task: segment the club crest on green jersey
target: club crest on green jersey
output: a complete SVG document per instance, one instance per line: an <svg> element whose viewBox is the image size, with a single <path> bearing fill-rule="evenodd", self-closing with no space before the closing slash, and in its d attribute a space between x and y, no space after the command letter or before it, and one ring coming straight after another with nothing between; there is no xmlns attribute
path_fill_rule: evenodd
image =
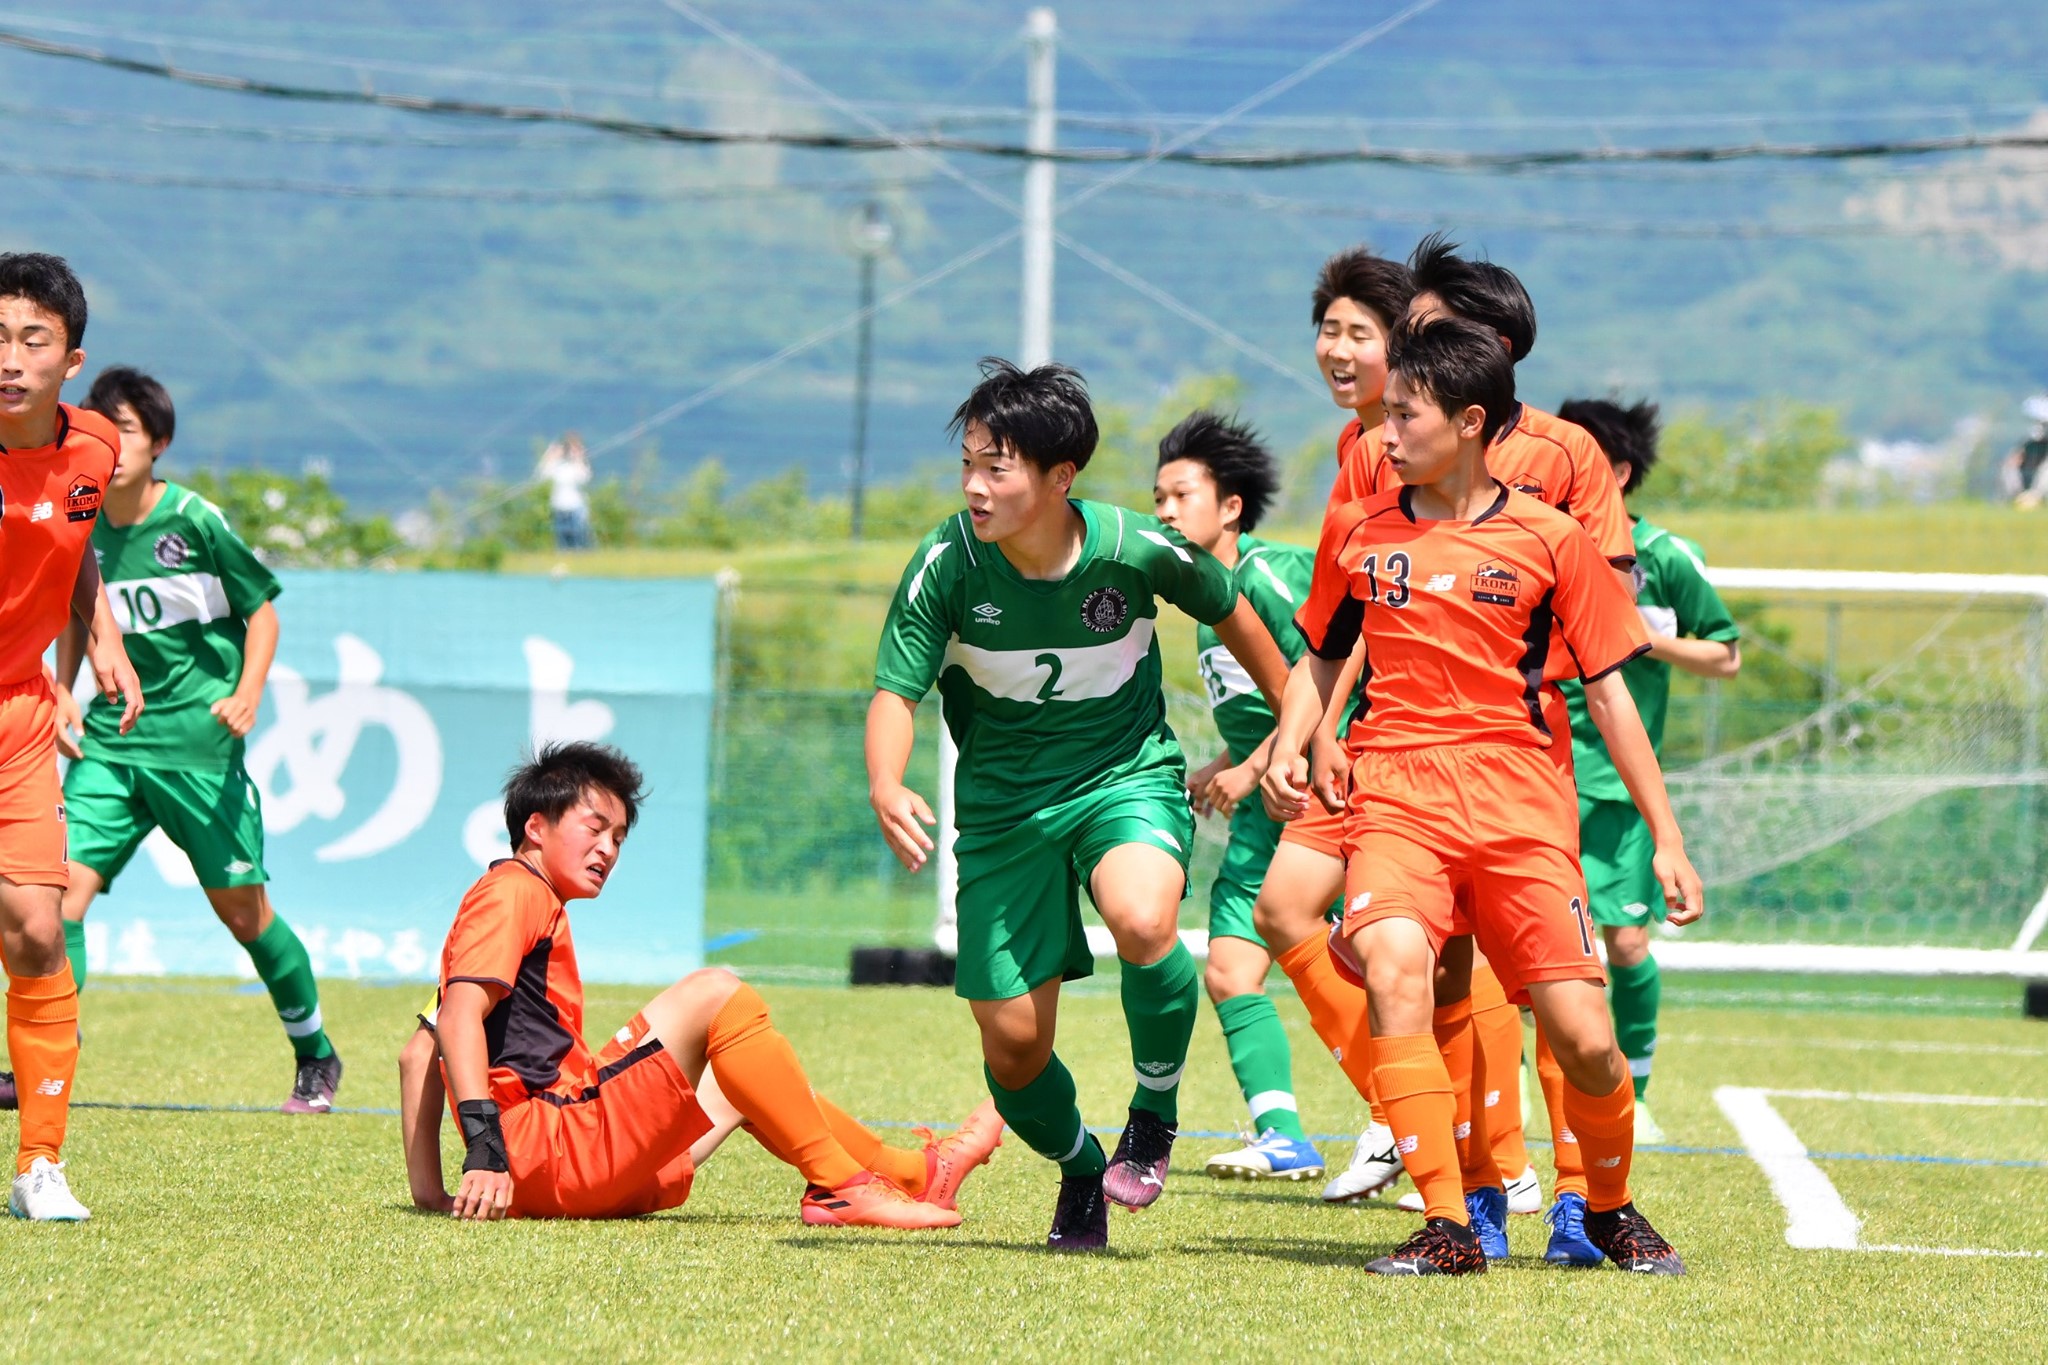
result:
<svg viewBox="0 0 2048 1365"><path fill-rule="evenodd" d="M1129 613L1128 599L1117 587L1104 586L1095 589L1086 596L1081 604L1080 613L1083 624L1092 631L1106 634L1114 631L1124 623Z"/></svg>
<svg viewBox="0 0 2048 1365"><path fill-rule="evenodd" d="M175 532L169 532L157 537L151 555L159 566L168 569L178 568L185 563L190 553L190 546L183 536Z"/></svg>

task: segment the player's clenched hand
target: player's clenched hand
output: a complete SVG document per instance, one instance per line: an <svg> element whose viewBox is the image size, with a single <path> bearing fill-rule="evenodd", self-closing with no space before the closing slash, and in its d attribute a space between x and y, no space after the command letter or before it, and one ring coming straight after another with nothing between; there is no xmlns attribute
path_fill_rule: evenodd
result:
<svg viewBox="0 0 2048 1365"><path fill-rule="evenodd" d="M1341 814L1346 807L1345 792L1350 772L1343 746L1319 733L1311 737L1307 771L1309 786L1326 810L1333 814Z"/></svg>
<svg viewBox="0 0 2048 1365"><path fill-rule="evenodd" d="M90 642L88 655L98 688L109 703L122 702L123 711L118 730L123 735L129 733L143 708L143 697L139 679L117 636L110 641L103 641L96 637Z"/></svg>
<svg viewBox="0 0 2048 1365"><path fill-rule="evenodd" d="M1276 755L1260 782L1260 792L1267 814L1276 821L1290 821L1306 814L1308 795L1308 761L1305 756L1296 754L1283 757Z"/></svg>
<svg viewBox="0 0 2048 1365"><path fill-rule="evenodd" d="M214 703L210 709L216 720L238 738L246 737L253 728L257 715L258 703L244 698L240 693L234 693Z"/></svg>
<svg viewBox="0 0 2048 1365"><path fill-rule="evenodd" d="M500 1171L473 1170L464 1172L450 1210L455 1217L466 1220L485 1221L505 1218L509 1213L513 1184L510 1173Z"/></svg>
<svg viewBox="0 0 2048 1365"><path fill-rule="evenodd" d="M1211 813L1207 798L1207 789L1216 776L1229 766L1228 754L1221 754L1187 775L1186 786L1190 801L1197 813L1205 816Z"/></svg>
<svg viewBox="0 0 2048 1365"><path fill-rule="evenodd" d="M1667 922L1675 927L1696 922L1704 912L1704 894L1701 879L1683 849L1669 850L1658 848L1653 857L1653 869L1662 889L1667 907Z"/></svg>
<svg viewBox="0 0 2048 1365"><path fill-rule="evenodd" d="M75 698L66 690L59 688L55 691L55 722L57 747L64 757L75 760L83 757L79 738L82 727L82 714Z"/></svg>
<svg viewBox="0 0 2048 1365"><path fill-rule="evenodd" d="M936 846L924 827L936 825L936 818L926 803L917 793L898 783L871 789L871 804L890 849L905 867L914 872L921 869Z"/></svg>
<svg viewBox="0 0 2048 1365"><path fill-rule="evenodd" d="M1214 812L1227 818L1233 815L1237 806L1260 787L1259 778L1252 764L1227 767L1213 776L1203 794L1202 803Z"/></svg>

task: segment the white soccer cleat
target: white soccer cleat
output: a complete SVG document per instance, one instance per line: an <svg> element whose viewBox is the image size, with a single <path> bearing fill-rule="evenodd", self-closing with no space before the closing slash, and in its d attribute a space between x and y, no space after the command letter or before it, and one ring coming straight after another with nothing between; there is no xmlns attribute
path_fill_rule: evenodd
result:
<svg viewBox="0 0 2048 1365"><path fill-rule="evenodd" d="M1362 1133L1349 1166L1325 1185L1321 1198L1326 1202L1339 1203L1371 1198L1390 1188L1403 1175L1403 1168L1391 1128L1375 1122Z"/></svg>
<svg viewBox="0 0 2048 1365"><path fill-rule="evenodd" d="M90 1211L79 1202L69 1189L63 1165L43 1157L36 1157L29 1170L15 1177L11 1189L8 1209L14 1217L31 1221L64 1222L83 1222L90 1218Z"/></svg>
<svg viewBox="0 0 2048 1365"><path fill-rule="evenodd" d="M1634 1118L1633 1133L1635 1145L1662 1145L1666 1140L1664 1133L1653 1117L1646 1101L1637 1100L1634 1107Z"/></svg>
<svg viewBox="0 0 2048 1365"><path fill-rule="evenodd" d="M1542 1188L1534 1165L1529 1165L1521 1175L1505 1185L1510 1215L1532 1215L1543 1212Z"/></svg>
<svg viewBox="0 0 2048 1365"><path fill-rule="evenodd" d="M1205 1174L1216 1178L1261 1180L1274 1179L1296 1181L1318 1178L1324 1174L1324 1165L1314 1146L1306 1141L1298 1141L1270 1128L1244 1147L1212 1156L1205 1164Z"/></svg>
<svg viewBox="0 0 2048 1365"><path fill-rule="evenodd" d="M1398 1198L1395 1206L1402 1211L1414 1213L1423 1213L1426 1208L1425 1200L1419 1191L1412 1190Z"/></svg>

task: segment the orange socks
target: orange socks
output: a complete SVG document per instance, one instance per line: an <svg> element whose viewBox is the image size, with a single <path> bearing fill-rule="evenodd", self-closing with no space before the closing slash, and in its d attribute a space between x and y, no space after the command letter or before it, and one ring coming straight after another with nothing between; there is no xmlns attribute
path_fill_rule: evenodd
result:
<svg viewBox="0 0 2048 1365"><path fill-rule="evenodd" d="M865 1170L835 1136L787 1039L770 1025L766 1003L752 987L742 983L713 1019L707 1032L706 1053L715 1068L719 1087L768 1150L795 1167L814 1185L837 1190Z"/></svg>
<svg viewBox="0 0 2048 1365"><path fill-rule="evenodd" d="M1509 1003L1492 969L1481 962L1475 966L1472 979L1472 1004L1475 1045L1483 1059L1483 1067L1475 1066L1476 1087L1473 1107L1484 1123L1495 1166L1505 1181L1518 1178L1530 1165L1521 1112L1520 1075L1523 1041L1520 1009Z"/></svg>
<svg viewBox="0 0 2048 1365"><path fill-rule="evenodd" d="M1367 993L1339 976L1330 959L1327 937L1316 933L1275 959L1295 987L1314 1029L1361 1096L1373 1102L1374 1122L1384 1122L1375 1093L1373 1047L1366 1019Z"/></svg>
<svg viewBox="0 0 2048 1365"><path fill-rule="evenodd" d="M70 1093L78 1056L78 996L75 982L68 967L46 977L8 976L7 1007L7 1038L18 1090L20 1119L17 1170L24 1173L37 1156L60 1162L68 1120Z"/></svg>
<svg viewBox="0 0 2048 1365"><path fill-rule="evenodd" d="M1376 1038L1374 1079L1406 1170L1424 1199L1426 1217L1444 1217L1463 1225L1469 1224L1452 1127L1454 1108L1450 1079L1434 1037L1429 1033Z"/></svg>
<svg viewBox="0 0 2048 1365"><path fill-rule="evenodd" d="M1465 1192L1500 1183L1486 1141L1482 1115L1474 1113L1476 1052L1470 998L1436 1008L1432 1017L1433 1037L1446 1070L1453 1103L1453 1133Z"/></svg>
<svg viewBox="0 0 2048 1365"><path fill-rule="evenodd" d="M825 1097L816 1095L815 1101L834 1137L853 1159L865 1169L882 1176L914 1198L924 1194L928 1175L928 1164L923 1151L910 1151L893 1147Z"/></svg>
<svg viewBox="0 0 2048 1365"><path fill-rule="evenodd" d="M1633 1151L1634 1093L1631 1079L1625 1074L1613 1092L1604 1096L1589 1096L1565 1080L1562 1102L1570 1128L1577 1136L1584 1161L1587 1205L1592 1212L1609 1212L1630 1201L1628 1182Z"/></svg>
<svg viewBox="0 0 2048 1365"><path fill-rule="evenodd" d="M1554 1194L1576 1193L1585 1198L1588 1192L1582 1149L1565 1113L1564 1097L1565 1083L1561 1069L1539 1022L1536 1031L1538 1076L1551 1126L1555 1174Z"/></svg>

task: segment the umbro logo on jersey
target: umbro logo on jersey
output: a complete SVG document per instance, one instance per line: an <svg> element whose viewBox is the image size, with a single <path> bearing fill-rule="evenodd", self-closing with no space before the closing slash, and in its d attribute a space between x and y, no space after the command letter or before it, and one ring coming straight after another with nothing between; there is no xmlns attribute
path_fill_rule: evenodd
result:
<svg viewBox="0 0 2048 1365"><path fill-rule="evenodd" d="M189 544L182 535L172 532L160 536L155 542L152 553L156 564L167 569L175 569L184 564L190 553Z"/></svg>
<svg viewBox="0 0 2048 1365"><path fill-rule="evenodd" d="M34 503L30 510L30 521L34 522L49 519L54 515L54 504L51 500Z"/></svg>
<svg viewBox="0 0 2048 1365"><path fill-rule="evenodd" d="M1472 585L1472 593L1474 601L1505 606L1515 606L1519 596L1519 575L1512 566L1487 560L1475 570Z"/></svg>
<svg viewBox="0 0 2048 1365"><path fill-rule="evenodd" d="M993 625L998 623L1002 613L1000 608L990 603L985 602L976 606L972 610L975 617L979 623Z"/></svg>
<svg viewBox="0 0 2048 1365"><path fill-rule="evenodd" d="M1118 588L1105 586L1095 589L1084 598L1080 610L1081 621L1089 629L1097 633L1110 633L1123 624L1128 615L1129 605L1125 596Z"/></svg>
<svg viewBox="0 0 2048 1365"><path fill-rule="evenodd" d="M237 859L227 864L224 870L230 875L240 875L254 870L254 865L248 861Z"/></svg>
<svg viewBox="0 0 2048 1365"><path fill-rule="evenodd" d="M1448 573L1432 575L1425 584L1425 591L1436 592L1448 592L1454 588L1456 575Z"/></svg>
<svg viewBox="0 0 2048 1365"><path fill-rule="evenodd" d="M102 503L102 490L98 481L88 476L78 476L72 483L63 502L68 520L74 522L90 520L96 517Z"/></svg>

